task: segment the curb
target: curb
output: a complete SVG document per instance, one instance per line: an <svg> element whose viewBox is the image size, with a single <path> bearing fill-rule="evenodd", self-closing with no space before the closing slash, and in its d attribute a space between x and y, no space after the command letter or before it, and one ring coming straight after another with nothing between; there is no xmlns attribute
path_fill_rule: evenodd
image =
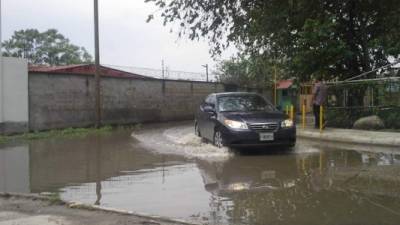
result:
<svg viewBox="0 0 400 225"><path fill-rule="evenodd" d="M400 148L400 138L386 137L372 137L356 135L350 136L346 133L347 134L340 135L333 133L325 132L321 133L304 130L297 130L297 137L310 139L314 140L334 142L359 145L365 145L383 147L396 148Z"/></svg>
<svg viewBox="0 0 400 225"><path fill-rule="evenodd" d="M121 215L125 215L134 216L145 219L150 220L154 220L162 222L182 224L183 225L201 225L200 223L196 223L190 222L184 220L171 218L167 217L159 216L143 213L136 212L125 210L115 208L107 207L92 205L79 202L59 200L60 204L72 209L79 209L104 212L113 213ZM12 192L7 193L3 192L0 192L0 198L9 198L13 197L33 200L48 201L52 201L51 197L45 195L35 194L12 193Z"/></svg>

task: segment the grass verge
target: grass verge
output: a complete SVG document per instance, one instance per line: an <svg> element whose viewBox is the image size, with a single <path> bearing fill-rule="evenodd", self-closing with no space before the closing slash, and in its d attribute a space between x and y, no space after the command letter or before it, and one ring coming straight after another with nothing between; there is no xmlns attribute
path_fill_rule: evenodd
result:
<svg viewBox="0 0 400 225"><path fill-rule="evenodd" d="M49 203L52 205L63 205L64 203L61 198L60 194L58 193L52 193L48 196L49 198Z"/></svg>
<svg viewBox="0 0 400 225"><path fill-rule="evenodd" d="M66 137L84 137L90 134L104 134L112 132L110 131L123 130L136 130L141 128L140 123L135 125L121 126L114 127L110 126L106 126L99 128L70 128L58 130L54 130L39 132L32 132L14 135L6 136L0 135L0 144L19 141L23 141L39 139L55 138Z"/></svg>

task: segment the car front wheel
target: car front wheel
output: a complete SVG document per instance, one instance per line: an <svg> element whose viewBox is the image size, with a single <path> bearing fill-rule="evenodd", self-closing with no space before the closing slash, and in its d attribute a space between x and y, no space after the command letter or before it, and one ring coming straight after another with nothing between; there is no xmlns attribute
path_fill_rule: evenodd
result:
<svg viewBox="0 0 400 225"><path fill-rule="evenodd" d="M222 134L220 131L216 130L214 133L214 140L213 142L216 147L221 148L225 145L224 144Z"/></svg>

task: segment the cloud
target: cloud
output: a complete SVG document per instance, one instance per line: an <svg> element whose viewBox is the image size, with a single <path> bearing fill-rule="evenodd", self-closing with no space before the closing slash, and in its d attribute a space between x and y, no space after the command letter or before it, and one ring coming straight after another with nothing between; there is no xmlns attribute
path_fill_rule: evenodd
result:
<svg viewBox="0 0 400 225"><path fill-rule="evenodd" d="M147 16L156 10L152 4L147 4L142 0L99 0L100 28L100 45L101 63L106 64L161 69L161 62L162 58L171 69L198 72L205 72L201 64L209 63L211 67L215 64L209 54L209 47L206 40L198 42L181 39L174 33L170 33L170 27L163 27L160 18L146 24ZM56 28L75 44L86 47L89 51L93 53L93 0L37 0L33 1L19 0L3 0L3 39L9 39L15 30L30 28L36 28L42 31L51 28ZM227 51L228 56L236 50Z"/></svg>

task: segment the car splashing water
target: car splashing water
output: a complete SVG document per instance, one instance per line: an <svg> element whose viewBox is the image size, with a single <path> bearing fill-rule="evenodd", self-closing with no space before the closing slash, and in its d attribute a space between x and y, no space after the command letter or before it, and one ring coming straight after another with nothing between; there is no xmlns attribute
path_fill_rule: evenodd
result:
<svg viewBox="0 0 400 225"><path fill-rule="evenodd" d="M228 159L234 155L227 147L219 148L210 143L207 142L198 137L194 134L193 127L186 124L180 126L176 126L171 128L156 128L147 130L144 132L134 132L131 136L139 141L144 147L160 153L164 153L181 155L187 158L192 159L197 158L215 161L221 161Z"/></svg>

